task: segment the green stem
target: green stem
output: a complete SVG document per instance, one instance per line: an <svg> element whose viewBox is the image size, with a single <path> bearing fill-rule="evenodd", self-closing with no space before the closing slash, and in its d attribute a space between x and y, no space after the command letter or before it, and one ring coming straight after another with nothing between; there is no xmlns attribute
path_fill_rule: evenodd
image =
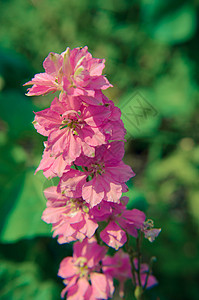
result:
<svg viewBox="0 0 199 300"><path fill-rule="evenodd" d="M138 268L137 272L138 276L138 282L140 287L142 287L141 280L141 272L140 274L141 268L141 244L140 246L141 238L139 233L138 236L136 240L137 252L138 264Z"/></svg>
<svg viewBox="0 0 199 300"><path fill-rule="evenodd" d="M135 253L133 249L129 244L129 240L130 240L129 236L126 232L127 238L127 242L125 246L126 246L127 253L129 254L131 266L132 278L133 283L136 287L136 279L135 275L136 271L133 260L134 258L134 253Z"/></svg>
<svg viewBox="0 0 199 300"><path fill-rule="evenodd" d="M98 245L102 246L103 243L100 237L98 230L96 230L94 236L95 234L95 237L97 241ZM100 268L100 272L103 273L102 266L102 261L99 261Z"/></svg>
<svg viewBox="0 0 199 300"><path fill-rule="evenodd" d="M103 244L103 242L100 237L98 230L96 230L95 233L95 237L97 241L97 242L101 247Z"/></svg>
<svg viewBox="0 0 199 300"><path fill-rule="evenodd" d="M138 278L138 285L135 290L135 293L134 293L137 300L142 300L143 298L143 291L144 291L142 286L141 277L141 246L143 238L143 234L142 232L138 232L138 236L136 240L136 245L138 264L137 274Z"/></svg>
<svg viewBox="0 0 199 300"><path fill-rule="evenodd" d="M156 257L152 256L154 257L151 257L149 265L149 270L148 270L145 282L143 289L143 291L145 291L147 287L148 279L152 272L152 268L153 264L156 260Z"/></svg>

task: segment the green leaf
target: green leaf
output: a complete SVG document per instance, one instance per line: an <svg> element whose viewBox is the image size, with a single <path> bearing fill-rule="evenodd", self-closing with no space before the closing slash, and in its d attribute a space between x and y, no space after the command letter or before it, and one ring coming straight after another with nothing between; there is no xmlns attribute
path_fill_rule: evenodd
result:
<svg viewBox="0 0 199 300"><path fill-rule="evenodd" d="M10 206L6 216L2 216L2 220L4 217L4 222L3 227L1 231L0 240L3 242L14 242L20 239L25 238L29 238L41 235L50 235L50 227L41 220L42 213L45 208L45 204L46 200L43 194L43 188L46 180L42 174L33 175L34 171L32 168L20 176L16 182L12 179L13 184L9 188L7 194L7 200ZM5 210L0 210L3 212Z"/></svg>

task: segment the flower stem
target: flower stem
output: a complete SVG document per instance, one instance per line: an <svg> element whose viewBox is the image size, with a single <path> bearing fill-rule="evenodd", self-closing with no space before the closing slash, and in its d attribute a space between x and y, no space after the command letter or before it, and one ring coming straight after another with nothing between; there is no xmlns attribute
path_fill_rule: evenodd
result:
<svg viewBox="0 0 199 300"><path fill-rule="evenodd" d="M143 289L143 291L145 291L147 287L148 279L152 272L152 267L154 262L156 262L156 257L154 256L152 257L151 257L149 265L149 270L148 270L145 282Z"/></svg>
<svg viewBox="0 0 199 300"><path fill-rule="evenodd" d="M95 233L95 237L97 241L98 244L102 246L103 244L103 242L100 237L98 230L96 230Z"/></svg>
<svg viewBox="0 0 199 300"><path fill-rule="evenodd" d="M132 280L134 285L136 286L136 278L135 274L136 272L133 260L134 260L134 253L135 253L133 249L129 244L130 239L128 234L126 232L127 238L127 242L125 246L126 246L127 253L129 254L131 264Z"/></svg>
<svg viewBox="0 0 199 300"><path fill-rule="evenodd" d="M140 273L141 269L141 236L139 232L138 235L138 236L136 240L137 252L138 264L138 268L137 272L138 276L138 282L140 287L142 287L141 278L141 271Z"/></svg>
<svg viewBox="0 0 199 300"><path fill-rule="evenodd" d="M137 300L142 300L143 292L144 291L142 286L141 277L141 245L143 237L143 236L142 232L138 232L138 236L136 240L136 245L138 264L137 274L138 280L138 285L135 290L135 293L134 293Z"/></svg>

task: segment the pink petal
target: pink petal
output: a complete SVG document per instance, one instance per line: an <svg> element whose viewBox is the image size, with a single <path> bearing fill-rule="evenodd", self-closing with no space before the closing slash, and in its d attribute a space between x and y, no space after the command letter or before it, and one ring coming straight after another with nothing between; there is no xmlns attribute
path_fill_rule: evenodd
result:
<svg viewBox="0 0 199 300"><path fill-rule="evenodd" d="M61 261L58 273L58 277L59 276L63 278L69 278L73 276L77 273L77 267L74 266L73 259L72 257L67 257L65 258Z"/></svg>
<svg viewBox="0 0 199 300"><path fill-rule="evenodd" d="M60 68L61 68L63 60L62 56L56 53L50 52L48 56L46 58L43 63L43 66L46 72L46 73L50 74L57 75Z"/></svg>
<svg viewBox="0 0 199 300"><path fill-rule="evenodd" d="M112 220L100 234L101 239L109 246L115 248L116 250L124 245L124 244L127 240L125 232L113 221Z"/></svg>
<svg viewBox="0 0 199 300"><path fill-rule="evenodd" d="M88 287L89 289L89 284L87 280L83 277L84 278L80 278L77 282L76 285L73 286L69 289L68 290L67 299L72 300L83 300L85 299L84 295L86 294Z"/></svg>
<svg viewBox="0 0 199 300"><path fill-rule="evenodd" d="M46 73L38 73L40 74L36 74L33 79L25 84L23 85L33 85L32 87L28 89L28 93L25 95L31 96L35 95L39 95L46 94L50 92L54 92L57 90L59 90L59 88L55 82L54 79L54 77Z"/></svg>
<svg viewBox="0 0 199 300"><path fill-rule="evenodd" d="M100 177L96 178L94 178L90 181L85 183L82 189L82 196L85 201L90 204L91 207L93 207L101 202L104 196L104 190L103 186L102 186L100 181Z"/></svg>
<svg viewBox="0 0 199 300"><path fill-rule="evenodd" d="M94 294L96 298L101 299L107 299L113 295L114 289L113 282L111 278L104 274L96 273L94 272L90 274L91 282L93 290L93 294Z"/></svg>

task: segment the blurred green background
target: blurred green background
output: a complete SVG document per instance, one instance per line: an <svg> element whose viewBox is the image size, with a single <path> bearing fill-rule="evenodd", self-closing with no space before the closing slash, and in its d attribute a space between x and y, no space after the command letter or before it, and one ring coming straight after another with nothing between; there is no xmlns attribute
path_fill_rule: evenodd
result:
<svg viewBox="0 0 199 300"><path fill-rule="evenodd" d="M199 117L199 28L198 24L199 0L142 0L138 1L118 0L75 1L63 0L0 0L0 150L0 196L0 299L5 300L52 300L60 299L60 292L63 287L61 280L56 275L60 261L66 256L72 253L72 245L58 245L55 239L51 238L51 227L40 220L45 201L42 190L50 184L41 173L34 176L34 172L41 158L44 138L36 133L31 123L34 118L33 112L47 107L52 96L29 98L24 95L26 90L22 85L33 77L35 73L43 72L42 62L50 51L61 53L68 47L87 46L94 57L106 58L106 66L105 73L114 87L105 92L122 110L123 119L128 132L126 148L125 162L131 165L137 175L129 184L130 208L134 207L144 210L147 216L155 220L155 225L162 228L161 234L152 245L147 240L142 248L146 262L152 254L158 258L154 268L154 273L159 282L158 286L147 292L145 299L160 300L173 299L178 300L199 299L199 165ZM144 105L150 107L153 112L146 115L143 109L136 108L135 92ZM137 116L133 125L125 115L135 109ZM125 299L133 299L131 286L127 283ZM128 115L132 121L135 116ZM118 299L117 292L113 299Z"/></svg>

